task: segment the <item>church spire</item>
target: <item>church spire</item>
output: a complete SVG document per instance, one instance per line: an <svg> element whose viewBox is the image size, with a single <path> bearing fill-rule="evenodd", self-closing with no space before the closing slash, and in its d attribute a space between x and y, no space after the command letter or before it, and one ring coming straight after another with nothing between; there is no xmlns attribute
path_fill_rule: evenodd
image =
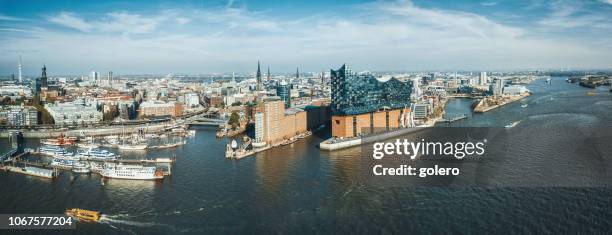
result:
<svg viewBox="0 0 612 235"><path fill-rule="evenodd" d="M41 87L46 87L48 86L47 82L47 78L46 65L43 65L42 69L41 80Z"/></svg>
<svg viewBox="0 0 612 235"><path fill-rule="evenodd" d="M257 90L261 90L261 76L260 61L258 61L256 76L257 86Z"/></svg>

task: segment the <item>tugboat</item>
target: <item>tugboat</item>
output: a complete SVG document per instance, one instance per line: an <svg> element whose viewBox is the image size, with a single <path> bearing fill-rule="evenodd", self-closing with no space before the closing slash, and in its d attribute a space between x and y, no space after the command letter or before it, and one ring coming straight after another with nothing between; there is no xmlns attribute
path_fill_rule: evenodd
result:
<svg viewBox="0 0 612 235"><path fill-rule="evenodd" d="M93 222L97 222L99 221L101 216L99 211L95 211L87 210L76 208L68 208L70 209L66 209L66 215L74 218L78 220L78 221Z"/></svg>

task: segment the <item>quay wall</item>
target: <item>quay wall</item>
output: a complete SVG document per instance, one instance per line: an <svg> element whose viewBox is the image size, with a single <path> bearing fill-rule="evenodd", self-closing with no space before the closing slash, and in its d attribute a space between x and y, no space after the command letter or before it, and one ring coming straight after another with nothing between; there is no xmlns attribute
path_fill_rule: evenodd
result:
<svg viewBox="0 0 612 235"><path fill-rule="evenodd" d="M62 134L67 137L72 136L97 136L114 135L138 133L141 130L145 131L148 133L160 132L165 129L173 127L175 125L163 124L159 124L157 125L147 125L125 126L117 126L101 128L90 128L70 129L36 130L22 129L6 130L0 131L0 138L9 138L12 131L18 131L22 133L23 138L53 138L61 136Z"/></svg>
<svg viewBox="0 0 612 235"><path fill-rule="evenodd" d="M360 138L356 138L345 140L335 140L338 142L332 143L329 139L319 144L320 149L324 150L333 151L351 147L358 146L365 144L379 141L383 141L388 139L403 135L413 133L424 130L428 127L413 127L411 128L404 128L387 132L382 133Z"/></svg>

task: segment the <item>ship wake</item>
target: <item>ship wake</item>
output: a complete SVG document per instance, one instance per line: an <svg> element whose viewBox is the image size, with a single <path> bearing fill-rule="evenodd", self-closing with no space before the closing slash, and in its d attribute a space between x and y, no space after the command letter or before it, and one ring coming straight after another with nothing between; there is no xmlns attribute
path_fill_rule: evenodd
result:
<svg viewBox="0 0 612 235"><path fill-rule="evenodd" d="M168 225L162 224L160 224L152 222L143 222L131 220L128 220L129 216L125 215L102 215L99 221L101 223L107 224L111 226L119 224L124 225L139 227L143 227L162 226L166 226Z"/></svg>

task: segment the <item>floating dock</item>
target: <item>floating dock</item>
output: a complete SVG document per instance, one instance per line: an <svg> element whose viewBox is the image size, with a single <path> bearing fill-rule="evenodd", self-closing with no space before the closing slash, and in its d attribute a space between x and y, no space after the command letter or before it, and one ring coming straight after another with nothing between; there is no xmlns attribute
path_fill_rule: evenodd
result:
<svg viewBox="0 0 612 235"><path fill-rule="evenodd" d="M55 178L58 176L58 172L54 170L45 169L36 167L29 166L23 167L8 166L4 166L0 168L8 172L13 172L28 175L34 176L51 179Z"/></svg>

